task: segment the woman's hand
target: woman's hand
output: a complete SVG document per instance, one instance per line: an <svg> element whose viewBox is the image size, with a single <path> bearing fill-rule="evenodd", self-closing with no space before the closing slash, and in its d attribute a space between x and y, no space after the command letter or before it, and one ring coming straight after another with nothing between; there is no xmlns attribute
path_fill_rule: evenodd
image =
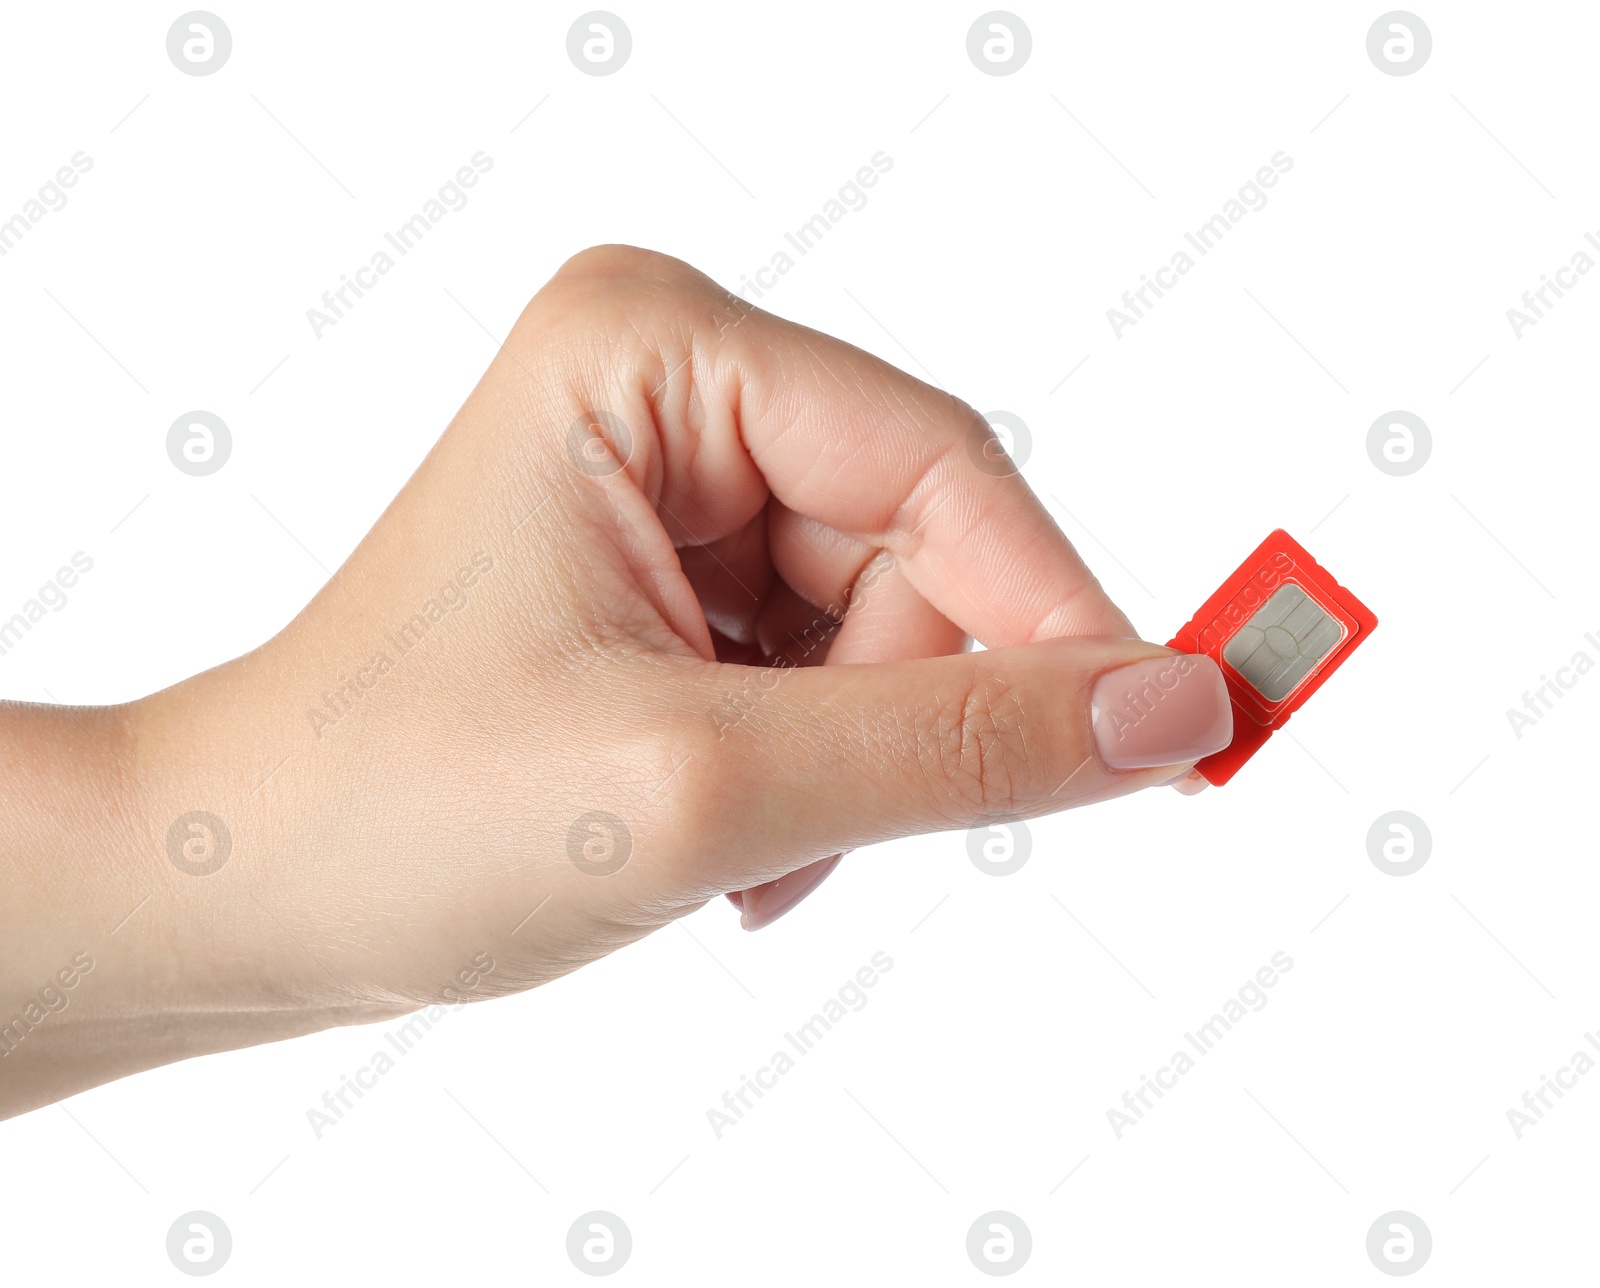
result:
<svg viewBox="0 0 1600 1288"><path fill-rule="evenodd" d="M894 837L1048 813L1172 780L1231 738L1230 709L1216 664L1139 641L968 406L845 344L755 310L677 260L610 246L578 255L536 296L440 442L338 574L289 627L259 650L128 707L91 713L13 709L0 727L16 799L0 810L8 859L6 1004L85 950L97 964L0 1062L13 1111L167 1059L534 986L595 959L728 892L752 929L773 920L824 877L838 854ZM29 809L51 792L77 802L71 862L49 863L50 826Z"/></svg>

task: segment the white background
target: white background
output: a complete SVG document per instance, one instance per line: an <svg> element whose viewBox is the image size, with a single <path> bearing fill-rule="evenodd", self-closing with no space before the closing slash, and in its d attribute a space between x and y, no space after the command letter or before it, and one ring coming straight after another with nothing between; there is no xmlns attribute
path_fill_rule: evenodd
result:
<svg viewBox="0 0 1600 1288"><path fill-rule="evenodd" d="M956 833L856 853L801 910L754 936L724 903L538 992L457 1012L319 1142L305 1111L379 1048L382 1025L191 1062L105 1087L0 1127L4 1276L28 1284L181 1282L163 1250L172 1219L195 1208L222 1216L235 1242L219 1283L586 1282L565 1256L567 1227L591 1208L622 1216L635 1241L623 1278L642 1283L984 1282L964 1251L974 1218L1004 1208L1033 1232L1020 1282L1382 1283L1364 1250L1367 1227L1393 1208L1421 1216L1435 1241L1425 1280L1496 1285L1591 1273L1599 1071L1517 1140L1505 1114L1597 1029L1593 727L1600 677L1588 677L1519 740L1504 714L1600 631L1593 572L1595 274L1518 340L1505 313L1600 230L1593 138L1600 11L1582 4L1424 7L1434 52L1414 76L1380 74L1364 45L1380 5L1026 5L1033 55L1015 75L981 75L965 51L980 5L617 3L634 51L616 75L581 75L565 52L577 5L217 5L234 50L216 75L180 75L164 48L178 5L7 6L0 52L0 220L82 149L94 168L0 263L0 611L9 616L77 549L96 561L67 603L0 660L0 695L90 703L131 699L254 647L284 625L356 544L464 399L522 305L568 254L622 240L678 254L735 289L880 149L894 169L762 302L1031 427L1026 475L1141 630L1164 641L1271 528L1282 524L1379 615L1379 632L1231 785L1189 800L1164 790L1031 824L1032 857L1015 876L980 873ZM1140 1125L1116 1139L1105 1113L1280 949L1294 970ZM424 243L319 340L304 314L480 149L495 167ZM880 949L894 969L738 1126L715 1138L705 1113ZM1120 340L1105 313L1281 149L1295 164L1256 210ZM187 478L165 456L167 426L199 407L232 427L234 455L214 477ZM1422 416L1435 444L1423 470L1389 478L1367 459L1367 427L1392 408ZM1415 876L1381 874L1367 856L1368 826L1394 808L1425 819L1434 850Z"/></svg>

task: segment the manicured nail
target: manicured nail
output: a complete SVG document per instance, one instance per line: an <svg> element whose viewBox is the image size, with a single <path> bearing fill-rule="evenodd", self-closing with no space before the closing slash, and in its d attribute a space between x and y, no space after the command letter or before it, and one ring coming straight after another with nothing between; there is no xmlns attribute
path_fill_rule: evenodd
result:
<svg viewBox="0 0 1600 1288"><path fill-rule="evenodd" d="M1131 663L1099 676L1091 694L1092 721L1100 761L1113 770L1147 768L1192 762L1226 747L1232 741L1233 723L1232 707L1219 665L1206 655L1168 655Z"/></svg>
<svg viewBox="0 0 1600 1288"><path fill-rule="evenodd" d="M1204 791L1209 785L1208 780L1197 770L1191 770L1169 784L1181 794L1192 796Z"/></svg>
<svg viewBox="0 0 1600 1288"><path fill-rule="evenodd" d="M808 865L754 889L743 892L741 926L748 931L758 930L779 919L806 897L829 875L842 858L841 854Z"/></svg>

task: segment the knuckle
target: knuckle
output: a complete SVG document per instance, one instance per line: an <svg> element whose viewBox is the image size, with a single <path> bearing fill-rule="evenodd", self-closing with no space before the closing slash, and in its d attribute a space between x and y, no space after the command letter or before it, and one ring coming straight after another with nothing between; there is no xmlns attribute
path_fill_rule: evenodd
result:
<svg viewBox="0 0 1600 1288"><path fill-rule="evenodd" d="M708 281L700 272L683 261L659 252L623 244L606 244L587 248L570 257L557 272L553 281L564 284L577 284L588 287L603 286L608 292L625 291L647 291L655 294L665 289L702 285Z"/></svg>
<svg viewBox="0 0 1600 1288"><path fill-rule="evenodd" d="M635 736L633 759L639 767L642 809L669 828L689 826L715 816L719 799L726 789L719 770L717 729L705 715L687 710L662 713Z"/></svg>
<svg viewBox="0 0 1600 1288"><path fill-rule="evenodd" d="M917 731L924 772L936 795L936 806L961 825L978 818L1013 814L1023 806L1026 787L1026 745L1022 732L1022 701L1016 689L1004 676L974 668L967 678L937 696L924 712L923 727Z"/></svg>
<svg viewBox="0 0 1600 1288"><path fill-rule="evenodd" d="M659 391L668 373L681 369L718 312L732 296L692 266L667 254L618 243L591 247L571 256L527 305L515 327L517 352L528 351L541 366L563 371L581 399L617 402L625 391L641 384Z"/></svg>
<svg viewBox="0 0 1600 1288"><path fill-rule="evenodd" d="M716 728L702 712L654 710L648 724L629 736L619 758L627 762L628 791L637 825L633 879L642 898L661 900L660 907L673 906L686 892L705 899L715 893L727 855L722 843L730 832L730 788L723 771Z"/></svg>

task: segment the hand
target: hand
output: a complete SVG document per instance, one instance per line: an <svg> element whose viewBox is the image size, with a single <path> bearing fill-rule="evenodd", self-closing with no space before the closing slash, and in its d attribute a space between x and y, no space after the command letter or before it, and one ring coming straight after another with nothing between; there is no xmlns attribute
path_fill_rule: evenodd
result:
<svg viewBox="0 0 1600 1288"><path fill-rule="evenodd" d="M1229 705L1216 664L1139 641L968 406L845 344L758 311L675 259L609 246L579 254L534 298L446 433L344 567L289 627L259 650L124 709L76 717L127 770L102 779L112 824L82 898L119 914L147 891L157 895L103 950L102 992L84 987L71 1015L111 1025L121 1053L51 1086L80 1085L170 1058L537 985L607 953L725 893L738 893L747 926L765 925L814 887L842 852L895 837L1042 814L1171 781L1232 737ZM229 856L210 876L179 871L171 843L203 860L224 841L192 811L222 822ZM58 933L29 960L44 962L72 936Z"/></svg>

